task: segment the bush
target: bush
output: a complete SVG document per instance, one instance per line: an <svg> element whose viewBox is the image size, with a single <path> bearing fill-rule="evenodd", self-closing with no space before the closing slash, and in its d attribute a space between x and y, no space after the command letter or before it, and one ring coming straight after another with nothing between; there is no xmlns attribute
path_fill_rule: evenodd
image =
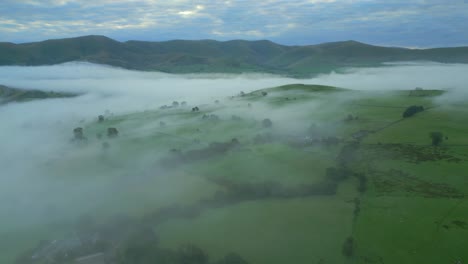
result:
<svg viewBox="0 0 468 264"><path fill-rule="evenodd" d="M410 117L416 114L416 113L424 111L424 107L422 106L416 106L414 105L409 107L404 111L403 116L405 118Z"/></svg>

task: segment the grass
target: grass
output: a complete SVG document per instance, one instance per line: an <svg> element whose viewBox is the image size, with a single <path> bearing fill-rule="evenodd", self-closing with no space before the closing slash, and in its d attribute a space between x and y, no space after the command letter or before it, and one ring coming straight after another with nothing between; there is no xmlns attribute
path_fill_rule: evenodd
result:
<svg viewBox="0 0 468 264"><path fill-rule="evenodd" d="M466 111L445 107L437 107L417 114L416 116L408 118L401 122L380 132L373 135L365 142L372 143L380 142L385 143L401 143L424 144L430 144L429 132L439 131L449 138L443 142L446 145L461 145L468 144L468 139L465 132L468 128L468 123L464 121Z"/></svg>
<svg viewBox="0 0 468 264"><path fill-rule="evenodd" d="M467 221L467 205L466 200L448 199L443 198L429 199L421 197L384 196L382 197L367 197L362 204L362 212L353 231L357 241L357 256L356 263L414 263L454 263L458 260L463 261L468 258L466 250L466 238L468 231L452 223L458 220Z"/></svg>
<svg viewBox="0 0 468 264"><path fill-rule="evenodd" d="M31 184L26 190L33 199L32 204L43 217L38 225L22 226L13 219L17 211L2 220L2 226L17 226L11 230L1 229L0 234L10 239L9 243L1 242L0 247L8 249L9 254L0 256L0 262L6 263L41 239L52 239L69 234L77 217L90 213L102 222L121 212L139 220L163 208L180 205L188 207L202 205L201 213L188 217L173 217L162 223L153 223L163 246L173 248L188 242L195 243L215 259L233 251L254 263L454 263L458 260L467 261L468 256L465 250L468 220L466 197L468 193L467 169L468 145L466 116L468 107L464 105L451 105L435 100L443 91L418 91L409 96L409 91L368 92L347 90L324 86L294 84L265 90L269 94L264 96L258 91L218 104L203 105L200 112L191 112L189 107L163 110L157 109L117 116L108 115L104 123L93 121L84 126L87 143L68 146L63 156L37 169L48 173L46 179L55 182L46 188L47 193ZM215 206L209 205L206 201L228 190L216 181L225 180L245 186L273 182L290 188L327 181L327 168L343 166L351 171L346 179L339 182L336 194L293 197L260 196ZM234 137L240 142L239 147L204 158L180 162L172 166L161 167L159 161L194 150L207 150L212 142L230 142ZM339 163L345 147L354 142L353 134L361 130L372 131L352 150L352 164ZM448 137L439 148L433 148L428 134L438 130ZM409 118L402 119L402 112L410 105L422 105L427 109ZM348 257L342 255L343 244L349 236L353 238L353 255ZM255 136L269 133L275 139L271 142L255 143ZM121 134L115 139L107 139L106 132L107 127L116 127ZM365 175L367 190L358 193L359 179L356 174ZM320 143L320 139L334 136L340 139L340 143L328 145ZM273 120L273 128L262 128L261 120L268 117ZM48 207L63 212L54 217L43 213ZM204 114L219 116L219 121L201 119ZM108 151L101 148L104 141L111 143ZM293 140L303 143L295 148L289 143ZM239 115L241 120L232 119L230 115ZM319 141L311 144L307 139L313 138ZM103 140L96 137L97 133L103 133ZM253 104L251 108L243 109L249 103Z"/></svg>
<svg viewBox="0 0 468 264"><path fill-rule="evenodd" d="M451 147L436 149L427 145L428 137L423 139L418 139L415 144L426 144L420 147L390 147L390 145L372 145L364 146L360 154L363 160L361 170L365 172L370 183L368 190L361 198L361 212L357 219L353 234L357 242L357 251L355 263L454 263L468 259L468 255L464 249L466 245L466 236L468 231L465 227L468 217L466 212L467 204L468 185L464 171L468 169L465 156L459 154L467 150L455 150ZM427 116L420 115L383 131L386 134L369 136L369 141L373 141L375 136L379 136L379 140L383 141L384 135L388 135L387 140L391 142L408 142L407 137L397 137L396 130L408 133L418 133L408 129L411 123L422 124ZM434 126L432 122L426 122L425 126ZM460 160L453 162L453 157ZM434 155L442 157L434 159Z"/></svg>
<svg viewBox="0 0 468 264"><path fill-rule="evenodd" d="M343 263L344 259L340 253L342 245L336 241L344 241L345 237L351 232L351 220L353 205L340 198L316 197L318 198L283 200L276 200L249 202L229 207L207 211L194 220L176 220L158 227L157 231L166 247L176 247L185 242L190 242L207 249L209 254L216 258L232 251L239 253L252 263L317 263L322 260L326 263Z"/></svg>
<svg viewBox="0 0 468 264"><path fill-rule="evenodd" d="M221 157L198 164L195 169L198 173L214 179L221 178L228 179L235 182L246 182L250 183L271 181L280 183L287 186L296 186L302 184L308 184L320 182L324 179L325 169L334 165L334 159L338 152L338 148L327 149L320 151L299 152L295 149L282 145L269 144L264 146L258 146L254 148L230 153L224 157Z"/></svg>

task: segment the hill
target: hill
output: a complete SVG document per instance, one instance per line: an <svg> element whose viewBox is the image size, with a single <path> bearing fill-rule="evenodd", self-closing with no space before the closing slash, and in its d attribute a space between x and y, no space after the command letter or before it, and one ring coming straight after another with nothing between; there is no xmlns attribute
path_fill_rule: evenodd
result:
<svg viewBox="0 0 468 264"><path fill-rule="evenodd" d="M0 105L5 104L11 102L21 102L33 100L37 99L56 98L73 97L77 94L68 93L56 92L51 91L29 90L13 88L2 85L0 85Z"/></svg>
<svg viewBox="0 0 468 264"><path fill-rule="evenodd" d="M31 142L31 138L41 138L37 146L26 148L32 154L45 153L39 162L25 151L12 151L22 162L20 168L37 164L29 178L22 178L15 188L8 184L0 184L0 206L11 212L2 216L0 228L0 263L32 264L71 263L105 263L103 257L112 263L231 264L266 263L270 264L301 263L457 263L467 258L466 239L468 232L468 185L466 178L468 153L467 122L468 105L433 99L443 94L443 90L348 90L337 87L296 83L228 96L195 103L191 101L166 107L152 105L142 111L111 113L112 109L87 121L71 116L58 123L55 116L43 115L39 123L48 130L41 130L34 125L21 126L17 138ZM43 131L49 132L62 147L57 152L40 152L48 139ZM10 176L8 164L15 160L6 155L0 162L4 178ZM422 106L424 110L409 117L403 115L408 106ZM25 220L25 215L47 215L32 219L34 225ZM27 193L28 203L14 203ZM432 138L434 133L442 136L436 144ZM108 133L110 127L119 131L118 135ZM1 143L9 147L11 137Z"/></svg>
<svg viewBox="0 0 468 264"><path fill-rule="evenodd" d="M344 67L376 66L385 62L408 61L430 61L446 63L468 63L468 47L424 49L412 49L374 46L354 41L346 41L304 46L287 46L278 44L265 40L255 41L235 40L222 42L211 40L176 40L160 42L135 41L119 42L103 36L85 36L74 38L48 40L40 42L18 44L10 43L0 43L0 65L48 65L74 61L85 61L121 67L129 69L178 73L221 72L233 73L242 72L263 72L302 76L319 73L324 73Z"/></svg>

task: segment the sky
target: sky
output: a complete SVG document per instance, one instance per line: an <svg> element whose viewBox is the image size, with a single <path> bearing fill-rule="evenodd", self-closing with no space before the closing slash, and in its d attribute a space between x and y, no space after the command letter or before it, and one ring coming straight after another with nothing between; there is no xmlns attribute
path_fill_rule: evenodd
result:
<svg viewBox="0 0 468 264"><path fill-rule="evenodd" d="M220 40L243 39L251 40L266 39L286 45L303 45L346 40L354 40L376 45L418 48L456 46L468 46L468 0L257 0L201 0L197 1L183 0L2 0L0 6L0 42L11 42L18 43L87 35L104 35L120 41L135 40L161 41L175 39L211 39Z"/></svg>

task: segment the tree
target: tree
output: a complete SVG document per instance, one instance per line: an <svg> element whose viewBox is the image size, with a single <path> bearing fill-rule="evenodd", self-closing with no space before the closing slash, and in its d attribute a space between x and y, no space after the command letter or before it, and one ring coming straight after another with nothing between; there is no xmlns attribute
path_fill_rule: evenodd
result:
<svg viewBox="0 0 468 264"><path fill-rule="evenodd" d="M113 138L118 136L119 133L117 129L112 127L110 128L108 128L107 131L107 135L109 138Z"/></svg>
<svg viewBox="0 0 468 264"><path fill-rule="evenodd" d="M78 127L73 130L74 138L76 140L82 140L87 139L84 137L83 128L79 127Z"/></svg>
<svg viewBox="0 0 468 264"><path fill-rule="evenodd" d="M434 146L438 146L443 142L443 138L444 138L442 133L440 132L431 132L430 135L430 137L432 141L432 145Z"/></svg>

